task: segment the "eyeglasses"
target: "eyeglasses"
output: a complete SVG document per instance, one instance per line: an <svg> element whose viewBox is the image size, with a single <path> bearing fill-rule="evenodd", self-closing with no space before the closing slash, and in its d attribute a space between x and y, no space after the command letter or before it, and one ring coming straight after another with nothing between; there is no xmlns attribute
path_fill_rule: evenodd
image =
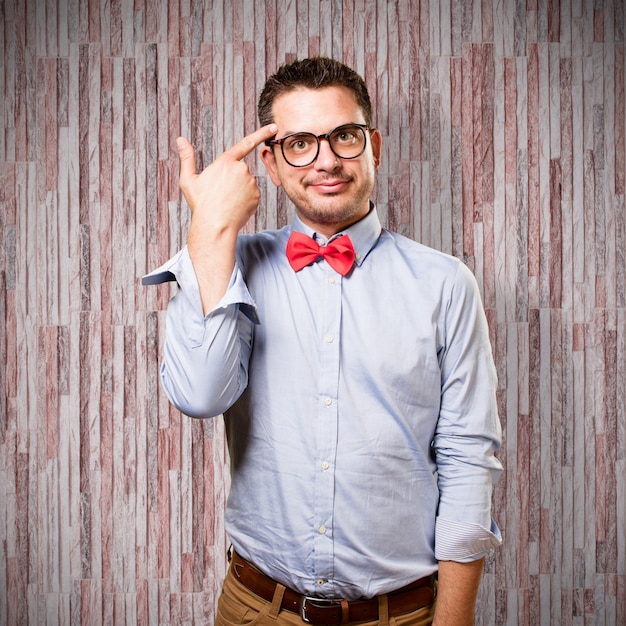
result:
<svg viewBox="0 0 626 626"><path fill-rule="evenodd" d="M267 145L280 145L283 156L286 162L293 167L304 167L312 164L318 158L321 139L326 139L333 153L341 159L354 159L358 157L364 152L366 145L366 131L370 130L367 125L357 124L346 124L337 127L326 134L316 135L312 133L304 132L290 134L280 139L268 140Z"/></svg>

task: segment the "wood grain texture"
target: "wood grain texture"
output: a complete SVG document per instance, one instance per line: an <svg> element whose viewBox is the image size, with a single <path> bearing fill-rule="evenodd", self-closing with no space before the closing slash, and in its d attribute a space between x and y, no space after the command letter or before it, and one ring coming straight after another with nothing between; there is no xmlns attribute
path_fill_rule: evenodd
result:
<svg viewBox="0 0 626 626"><path fill-rule="evenodd" d="M368 82L385 145L374 197L385 225L464 260L476 275L483 295L499 379L498 400L505 438L499 455L507 469L494 494L494 514L502 529L505 545L488 557L476 614L476 624L626 624L626 116L625 8L622 1L359 0L182 0L61 0L57 2L0 0L0 85L0 363L0 624L211 624L226 565L223 513L229 482L228 458L221 420L194 422L171 408L158 383L166 308L173 286L141 287L140 275L161 264L184 243L190 216L178 192L175 138L182 133L194 142L202 166L256 126L256 100L267 74L294 58L324 53L353 65ZM292 218L292 206L267 178L257 155L246 158L262 193L260 209L246 231L282 226Z"/></svg>

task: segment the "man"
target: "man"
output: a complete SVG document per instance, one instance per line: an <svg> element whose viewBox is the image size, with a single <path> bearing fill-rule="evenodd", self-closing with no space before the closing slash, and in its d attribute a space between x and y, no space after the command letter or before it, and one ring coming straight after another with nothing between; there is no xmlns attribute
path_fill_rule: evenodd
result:
<svg viewBox="0 0 626 626"><path fill-rule="evenodd" d="M495 399L495 375L486 323L475 279L459 260L382 229L370 197L381 155L382 134L373 127L370 101L365 84L353 70L333 60L315 57L283 66L267 82L258 102L261 127L233 146L197 175L193 147L179 137L180 186L192 212L187 247L143 282L154 283L174 276L181 288L169 305L162 382L171 402L187 415L204 418L224 413L232 465L232 483L226 514L227 530L234 549L215 624L421 624L472 624L484 554L501 540L490 514L492 485L502 469L494 454L501 439ZM292 226L245 236L239 232L257 209L260 194L243 158L257 148L273 183L282 187L297 209Z"/></svg>

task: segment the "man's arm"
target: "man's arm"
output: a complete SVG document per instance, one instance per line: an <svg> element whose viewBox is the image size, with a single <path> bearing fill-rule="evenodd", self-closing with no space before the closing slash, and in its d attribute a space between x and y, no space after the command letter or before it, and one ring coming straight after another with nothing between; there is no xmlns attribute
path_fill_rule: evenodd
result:
<svg viewBox="0 0 626 626"><path fill-rule="evenodd" d="M168 271L175 276L180 288L168 306L164 355L161 371L162 384L172 404L188 415L195 417L208 417L222 413L234 403L247 384L247 369L253 332L252 321L239 314L239 304L249 304L247 289L242 282L241 272L235 272L235 258L238 233L257 209L260 195L255 179L242 159L276 131L275 125L267 125L245 137L216 159L200 174L196 174L195 152L188 140L182 137L177 140L180 162L180 187L191 211L191 221L186 248L168 265Z"/></svg>
<svg viewBox="0 0 626 626"><path fill-rule="evenodd" d="M474 624L474 616L476 599L483 567L484 559L465 563L450 561L439 561L439 568L436 604L433 626L470 626Z"/></svg>
<svg viewBox="0 0 626 626"><path fill-rule="evenodd" d="M205 315L211 311L225 293L235 265L235 250L238 233L257 209L260 195L255 179L242 159L264 141L275 134L276 126L272 124L263 127L248 135L218 157L200 174L196 173L195 153L189 141L181 136L177 141L180 161L179 184L191 211L191 221L188 237L188 251L196 274Z"/></svg>

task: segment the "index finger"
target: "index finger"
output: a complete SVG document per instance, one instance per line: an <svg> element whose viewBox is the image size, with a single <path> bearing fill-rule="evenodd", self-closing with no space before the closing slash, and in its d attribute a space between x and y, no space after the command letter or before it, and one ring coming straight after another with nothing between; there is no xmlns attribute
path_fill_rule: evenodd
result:
<svg viewBox="0 0 626 626"><path fill-rule="evenodd" d="M239 161L249 154L262 143L276 134L277 130L277 125L273 123L260 128L246 136L223 153Z"/></svg>

